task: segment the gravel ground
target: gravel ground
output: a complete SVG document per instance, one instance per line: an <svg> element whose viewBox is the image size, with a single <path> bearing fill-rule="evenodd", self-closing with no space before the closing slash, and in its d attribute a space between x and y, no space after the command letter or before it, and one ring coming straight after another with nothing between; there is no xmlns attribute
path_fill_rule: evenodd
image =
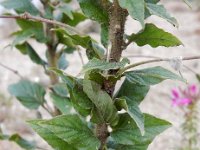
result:
<svg viewBox="0 0 200 150"><path fill-rule="evenodd" d="M154 49L148 46L140 48L135 45L129 45L128 50L123 53L123 56L129 56L130 58L131 62L136 62L142 59L130 57L131 55L153 55L155 56L172 58L178 56L191 56L200 54L199 46L200 48L200 13L196 10L190 10L186 5L179 1L171 1L163 0L167 9L176 17L180 25L179 28L175 28L170 24L159 18L154 16L149 18L146 22L153 22L158 26L176 35L185 45L173 48L167 48L161 47ZM180 145L180 140L181 136L179 132L179 127L183 119L181 111L176 108L171 107L170 98L170 89L180 85L185 86L184 84L172 81L166 81L158 85L152 87L152 88L141 105L142 112L146 112L167 120L171 122L173 126L157 137L151 145L150 145L148 150L176 150L176 146ZM7 86L18 81L19 77L4 68L0 67L0 96L0 120L0 125L6 133L13 133L17 132L26 137L31 139L35 138L39 140L38 135L33 135L33 131L26 125L25 120L36 117L36 111L30 111L25 108L15 100L8 95ZM20 54L17 50L6 47L13 40L8 36L13 30L17 29L13 20L0 20L0 57L1 63L18 70L24 77L34 81L39 81L45 85L49 82L48 78L43 73L42 68L30 62L28 57ZM65 71L74 75L78 74L82 65L77 53L67 56L68 61L69 59L70 67ZM126 27L127 27L126 32L129 33L138 31L140 29L140 25L135 21L129 18ZM21 150L18 146L13 143L4 141L0 143L0 150ZM187 79L189 83L193 83L197 82L193 74L183 67L182 72L183 76ZM187 61L183 63L196 71L200 72L200 66L199 61ZM40 55L44 58L44 45L38 45L35 41L30 41ZM168 63L164 62L165 63L159 63L141 66L143 67L159 65L172 70L172 69ZM98 40L99 38L95 32L90 34ZM81 28L86 25L90 25L92 24L87 22L79 28ZM41 141L40 145L42 146L47 145ZM47 114L43 113L44 117L48 118ZM84 56L85 63L87 60Z"/></svg>

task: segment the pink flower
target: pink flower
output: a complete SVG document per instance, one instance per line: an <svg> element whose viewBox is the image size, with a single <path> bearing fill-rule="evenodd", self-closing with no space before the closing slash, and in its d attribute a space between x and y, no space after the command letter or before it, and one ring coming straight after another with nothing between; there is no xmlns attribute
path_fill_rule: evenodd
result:
<svg viewBox="0 0 200 150"><path fill-rule="evenodd" d="M189 85L187 91L186 89L186 94L187 92L188 96L194 99L197 99L198 98L200 93L199 94L199 90L196 85Z"/></svg>
<svg viewBox="0 0 200 150"><path fill-rule="evenodd" d="M175 106L186 106L192 103L192 100L189 98L183 96L180 89L172 89L172 105Z"/></svg>
<svg viewBox="0 0 200 150"><path fill-rule="evenodd" d="M186 88L185 89L177 88L172 89L172 105L175 106L187 106L199 98L200 98L200 92L199 88L196 85L192 84L194 85L190 85Z"/></svg>

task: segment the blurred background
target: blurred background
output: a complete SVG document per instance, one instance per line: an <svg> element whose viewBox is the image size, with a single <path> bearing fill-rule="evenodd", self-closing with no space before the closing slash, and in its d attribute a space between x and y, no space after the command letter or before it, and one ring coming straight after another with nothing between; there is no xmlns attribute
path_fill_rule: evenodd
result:
<svg viewBox="0 0 200 150"><path fill-rule="evenodd" d="M32 140L37 139L41 147L45 147L45 149L51 149L42 139L31 130L26 123L26 120L37 118L37 111L27 109L8 93L7 86L20 80L20 78L1 65L5 65L17 71L26 78L36 82L40 82L44 85L48 85L49 81L48 77L43 72L43 68L31 62L27 56L22 54L17 50L7 45L12 44L13 38L9 35L18 29L14 19L0 19L0 100L0 125L3 131L8 134L18 133L22 136ZM167 48L161 47L154 49L149 46L145 46L140 48L136 45L130 45L126 51L124 51L123 56L129 58L133 62L137 62L148 58L134 57L137 56L154 56L171 58L181 56L191 56L200 55L200 0L193 0L192 2L193 8L191 9L180 0L161 0L161 3L164 4L167 9L177 20L179 24L178 28L174 27L163 19L153 16L147 19L147 22L153 22L160 28L162 28L178 37L185 45L172 48ZM167 80L158 85L152 87L141 106L142 111L167 120L173 124L173 126L157 137L147 150L176 150L181 143L181 135L180 126L183 121L183 114L181 110L175 107L172 107L171 100L171 89L180 86L185 87L186 85L182 83L174 81L169 81ZM75 76L80 72L82 65L78 52L66 55L69 65L69 67L64 71ZM88 33L97 40L99 41L99 26L94 22L86 20L76 27L83 32ZM140 30L140 24L129 17L126 26L126 33L136 32ZM187 78L188 83L194 83L199 84L194 74L188 69L182 66L181 73L186 80ZM22 150L14 143L6 141L0 141L0 150ZM200 61L198 60L186 61L183 64L200 74ZM30 40L31 43L41 57L45 59L45 51L46 47L42 44L38 44L34 40ZM163 66L168 69L174 71L172 67L166 61L161 63L156 63L142 66L142 68L149 66ZM49 118L48 114L41 109L42 114L44 118ZM39 8L41 7L38 1L40 0L33 0L34 4ZM81 51L85 64L87 61L84 51ZM0 15L7 11L2 7L0 7ZM78 7L77 3L73 2L74 7Z"/></svg>

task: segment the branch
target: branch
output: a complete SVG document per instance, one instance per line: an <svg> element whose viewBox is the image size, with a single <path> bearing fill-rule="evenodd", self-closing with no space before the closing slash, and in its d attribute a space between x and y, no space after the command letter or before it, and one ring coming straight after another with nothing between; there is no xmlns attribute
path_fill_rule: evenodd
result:
<svg viewBox="0 0 200 150"><path fill-rule="evenodd" d="M41 105L43 109L47 111L48 112L50 116L55 116L52 114L55 114L51 111L53 110L50 110L50 109L47 104L47 103L45 104L48 106L46 106L43 104Z"/></svg>
<svg viewBox="0 0 200 150"><path fill-rule="evenodd" d="M189 67L185 65L182 66L184 67L196 75L198 74L198 73Z"/></svg>
<svg viewBox="0 0 200 150"><path fill-rule="evenodd" d="M80 34L84 34L82 33L79 31L78 31L74 28L68 25L58 21L54 20L52 20L40 17L34 16L33 16L30 14L26 12L24 14L18 15L10 15L12 16L4 15L0 15L0 18L17 19L32 20L42 22L49 24L55 25L58 26L63 27L70 30L75 33Z"/></svg>
<svg viewBox="0 0 200 150"><path fill-rule="evenodd" d="M160 59L161 57L150 55L127 55L124 57L135 58L149 58L156 59ZM195 74L199 74L198 73L189 67L183 64L183 68L184 67L188 70Z"/></svg>
<svg viewBox="0 0 200 150"><path fill-rule="evenodd" d="M136 58L148 58L157 59L161 58L161 57L149 55L127 55L123 57Z"/></svg>
<svg viewBox="0 0 200 150"><path fill-rule="evenodd" d="M82 65L84 65L84 61L83 57L81 53L81 50L79 46L77 46L77 52L80 58Z"/></svg>
<svg viewBox="0 0 200 150"><path fill-rule="evenodd" d="M169 61L172 59L166 58L156 58L158 59L154 59L140 62L129 65L128 66L123 68L118 71L119 76L120 75L124 73L125 71L138 66L150 63L157 62ZM181 59L184 61L189 60L193 60L200 59L200 56L193 56L189 57L185 57Z"/></svg>
<svg viewBox="0 0 200 150"><path fill-rule="evenodd" d="M18 71L11 68L1 63L0 62L0 66L12 72L16 75L20 77L22 80L23 77Z"/></svg>

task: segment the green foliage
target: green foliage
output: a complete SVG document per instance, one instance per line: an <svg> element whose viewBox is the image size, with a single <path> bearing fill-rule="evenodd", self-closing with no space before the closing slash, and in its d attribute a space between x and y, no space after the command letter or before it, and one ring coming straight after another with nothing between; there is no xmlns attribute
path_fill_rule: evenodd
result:
<svg viewBox="0 0 200 150"><path fill-rule="evenodd" d="M125 80L121 86L119 90L115 96L117 98L123 97L125 96L131 99L131 100L136 102L139 103L144 99L150 88L149 86L145 86L136 84L134 84L127 79L125 79Z"/></svg>
<svg viewBox="0 0 200 150"><path fill-rule="evenodd" d="M40 65L45 66L47 64L36 52L33 48L28 42L24 42L23 44L17 45L16 46L16 47L22 54L27 55L28 55L33 62Z"/></svg>
<svg viewBox="0 0 200 150"><path fill-rule="evenodd" d="M146 3L146 7L149 12L151 15L155 15L167 20L169 22L175 26L179 27L178 26L177 20L173 17L170 16L167 11L164 7L163 5L159 5L150 3Z"/></svg>
<svg viewBox="0 0 200 150"><path fill-rule="evenodd" d="M78 0L78 1L83 12L87 17L93 20L97 21L102 24L108 24L109 19L108 15L108 11L103 10L103 8L101 4L100 5L100 1L86 0Z"/></svg>
<svg viewBox="0 0 200 150"><path fill-rule="evenodd" d="M86 72L97 69L102 70L118 69L124 67L128 62L129 64L129 60L126 58L122 59L122 61L120 62L112 62L114 63L107 62L103 60L100 60L95 58L91 60L87 63L87 64L83 66L83 68L82 72Z"/></svg>
<svg viewBox="0 0 200 150"><path fill-rule="evenodd" d="M66 54L64 53L63 52L60 56L59 60L58 61L58 68L64 70L68 67L69 64L65 57L66 57Z"/></svg>
<svg viewBox="0 0 200 150"><path fill-rule="evenodd" d="M125 75L128 81L134 84L142 85L147 86L154 85L159 83L163 81L164 80L168 79L177 80L184 82L186 81L181 77L177 75L172 72L165 69L159 66L151 68L150 68L139 70L130 71L125 73Z"/></svg>
<svg viewBox="0 0 200 150"><path fill-rule="evenodd" d="M135 123L132 119L128 114L121 114L120 117L118 125L114 128L113 129L113 133L112 131L111 136L117 144L126 145L130 146L130 145L134 146L135 150L146 149L155 137L156 136L165 130L169 127L170 127L170 123L160 119L158 119L150 115L145 114L145 134L143 137L141 134Z"/></svg>
<svg viewBox="0 0 200 150"><path fill-rule="evenodd" d="M72 102L74 109L83 116L85 116L89 115L93 107L93 105L91 101L84 91L83 90L83 81L81 79L79 80L76 78L70 76L64 75L64 73L60 70L56 69L52 69L52 71L53 71L59 75L62 79L64 83L65 83L68 90L70 94L70 98Z"/></svg>
<svg viewBox="0 0 200 150"><path fill-rule="evenodd" d="M35 120L30 122L32 128L46 141L47 141L47 143L55 149L64 150L77 150L73 147L74 146L70 144L63 139L58 137L56 134L49 129L48 128L44 128L43 126L39 124L40 121L42 122L43 120Z"/></svg>
<svg viewBox="0 0 200 150"><path fill-rule="evenodd" d="M94 135L91 130L87 127L87 124L80 119L77 115L66 115L62 116L59 116L54 118L50 120L39 120L29 121L29 123L34 129L37 132L44 138L48 138L49 134L44 133L39 130L46 130L51 132L51 134L57 138L62 139L67 143L74 147L76 149L82 149L89 150L93 150L98 148L100 144L98 140ZM56 142L57 145L57 141L51 141L51 143ZM39 125L39 129L38 127Z"/></svg>
<svg viewBox="0 0 200 150"><path fill-rule="evenodd" d="M200 82L200 74L196 74L196 77L199 82Z"/></svg>
<svg viewBox="0 0 200 150"><path fill-rule="evenodd" d="M119 0L119 3L122 8L127 9L132 18L138 20L141 24L144 29L145 23L144 25L145 11L145 1L143 0Z"/></svg>
<svg viewBox="0 0 200 150"><path fill-rule="evenodd" d="M109 24L109 14L107 10L105 10L101 4L101 3L105 3L104 2L89 0L78 0L81 8L83 12L87 17L100 23L101 25L101 42L104 46L105 47L107 48L108 46L108 34L109 30L108 32Z"/></svg>
<svg viewBox="0 0 200 150"><path fill-rule="evenodd" d="M159 28L152 24L146 24L145 29L136 34L132 34L129 38L129 41L136 42L138 46L143 46L148 44L149 45L153 47L163 46L168 47L170 47L182 45L181 41L176 38L176 37L169 33Z"/></svg>
<svg viewBox="0 0 200 150"><path fill-rule="evenodd" d="M95 40L94 40L89 36L83 36L76 34L69 34L66 30L60 29L55 30L63 35L61 36L63 37L60 37L62 43L67 45L67 46L76 48L78 44L80 46L81 46L86 49L86 52L89 59L93 58L94 57L100 59L102 59L104 56L104 51L101 47L97 45Z"/></svg>
<svg viewBox="0 0 200 150"><path fill-rule="evenodd" d="M21 137L20 135L16 134L10 135L6 135L0 132L0 140L7 140L13 142L14 142L19 146L25 150L34 150L36 147L36 143L32 141L29 141Z"/></svg>
<svg viewBox="0 0 200 150"><path fill-rule="evenodd" d="M144 113L139 109L139 104L143 101L151 86L168 79L176 80L185 82L186 81L174 73L161 67L155 67L138 70L129 71L121 74L119 72L124 69L131 62L126 58L120 58L120 61L115 63L114 58L118 48L125 49L130 43L134 42L139 46L149 45L153 47L163 46L169 47L182 45L181 41L173 35L157 27L153 24L145 24L145 19L153 15L159 16L175 26L178 26L176 19L169 14L163 5L158 4L159 0L120 0L116 1L104 0L77 0L82 11L75 10L70 5L71 0L46 1L41 0L42 10L38 10L30 0L8 0L1 3L5 8L14 10L16 14L20 15L25 12L29 12L31 15L53 20L59 21L66 24L71 27L65 28L43 23L36 20L16 19L18 25L20 30L12 34L15 38L11 46L16 47L22 54L29 56L30 60L36 64L43 66L44 71L49 77L52 84L48 86L48 92L38 83L34 83L27 80L22 80L15 84L9 86L8 91L14 96L26 107L30 109L37 109L41 106L51 113L53 118L48 120L33 120L28 122L32 128L53 148L57 150L102 150L106 149L121 150L146 150L155 137L171 125L167 122ZM80 75L84 78L70 76L64 72L70 63L66 59L66 55L80 49L81 46L84 49L89 62L83 66ZM90 36L80 32L75 29L77 25L86 19L90 19L99 23L101 28L100 39L101 43L99 43ZM126 18L126 13L141 24L142 28L137 34L131 33L128 37L121 31L124 27L125 22L121 22L118 12L122 12L122 8ZM16 142L25 149L34 149L35 147L28 147L29 143L18 135L11 136L0 135L0 139L8 139ZM30 38L46 46L46 59L44 60L39 56L29 40ZM49 98L54 106L60 116L49 110L47 100L44 99L45 94L50 94ZM125 77L125 79L115 94L116 84ZM120 48L109 44L113 40L117 40L112 43L123 43ZM109 24L111 18L120 23L115 26ZM55 77L55 73L62 79L62 83ZM113 130L107 131L108 126ZM118 112L122 110L126 111L124 113ZM52 68L47 71L47 67Z"/></svg>
<svg viewBox="0 0 200 150"><path fill-rule="evenodd" d="M26 20L19 19L18 18L17 23L21 29L20 31L16 33L16 38L13 43L13 45L15 45L25 41L30 37L33 37L38 41L43 43L47 41L47 37L46 39L43 27L43 24L39 22L30 21Z"/></svg>
<svg viewBox="0 0 200 150"><path fill-rule="evenodd" d="M145 133L144 124L144 118L142 112L141 113L139 106L138 108L138 104L134 101L130 99L127 97L123 97L121 98L120 98L116 100L116 104L117 108L126 110L127 112L130 116L135 122L140 130L142 135L146 134Z"/></svg>
<svg viewBox="0 0 200 150"><path fill-rule="evenodd" d="M70 114L73 108L71 102L69 98L59 96L59 95L52 93L50 94L52 95L50 95L55 106L60 110L62 114Z"/></svg>
<svg viewBox="0 0 200 150"><path fill-rule="evenodd" d="M30 109L36 109L45 102L44 96L45 94L45 90L40 84L31 82L31 81L26 80L22 80L18 82L18 83L10 85L8 89L11 95L15 96L24 106Z"/></svg>
<svg viewBox="0 0 200 150"><path fill-rule="evenodd" d="M64 83L59 83L55 84L52 88L52 91L57 95L61 97L68 97L68 92L66 87Z"/></svg>
<svg viewBox="0 0 200 150"><path fill-rule="evenodd" d="M92 119L95 123L109 123L112 125L116 125L116 124L118 120L118 115L116 107L113 104L113 102L110 96L105 91L101 90L101 86L93 81L85 80L83 82L83 89L84 91L88 96L93 103L94 103L95 107L93 110Z"/></svg>
<svg viewBox="0 0 200 150"><path fill-rule="evenodd" d="M38 15L39 13L39 12L35 6L34 6L30 0L19 0L21 1L15 0L6 0L2 2L1 1L1 5L8 9L14 9L18 12L20 12L18 13L28 12L34 15Z"/></svg>
<svg viewBox="0 0 200 150"><path fill-rule="evenodd" d="M85 17L82 13L78 12L74 12L74 11L70 13L72 14L71 18L64 13L62 15L62 19L61 17L62 21L63 22L70 25L71 26L75 26L79 24L81 22L87 19L86 16Z"/></svg>

